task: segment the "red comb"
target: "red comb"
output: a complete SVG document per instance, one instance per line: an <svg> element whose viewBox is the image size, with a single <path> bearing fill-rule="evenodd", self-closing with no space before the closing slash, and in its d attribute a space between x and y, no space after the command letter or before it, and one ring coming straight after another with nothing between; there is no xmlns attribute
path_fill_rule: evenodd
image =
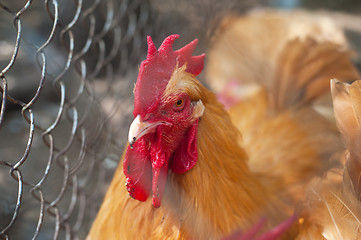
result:
<svg viewBox="0 0 361 240"><path fill-rule="evenodd" d="M180 36L175 34L167 37L160 46L158 50L156 48L150 36L147 37L148 49L147 58L141 63L134 93L134 116L141 115L143 116L154 109L158 104L178 61L179 68L186 63L186 71L196 76L202 71L204 63L204 54L197 56L191 56L199 40L196 39L182 48L176 51L173 51L173 43Z"/></svg>

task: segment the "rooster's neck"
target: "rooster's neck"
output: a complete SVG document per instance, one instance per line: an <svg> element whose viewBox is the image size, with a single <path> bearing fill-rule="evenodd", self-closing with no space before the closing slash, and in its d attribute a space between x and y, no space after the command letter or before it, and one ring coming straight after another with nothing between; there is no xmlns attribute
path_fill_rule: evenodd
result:
<svg viewBox="0 0 361 240"><path fill-rule="evenodd" d="M195 230L197 235L212 237L220 237L237 229L241 226L244 227L251 223L250 218L255 221L259 220L260 212L264 210L267 200L267 191L259 182L249 169L247 163L248 158L246 152L238 143L241 136L237 129L232 124L229 116L222 106L216 99L215 95L208 92L206 100L202 99L205 104L205 111L199 122L197 141L198 155L198 161L194 168L185 174L174 174L171 176L173 184L168 189L168 202L171 203L171 208L187 226L182 226L192 236Z"/></svg>

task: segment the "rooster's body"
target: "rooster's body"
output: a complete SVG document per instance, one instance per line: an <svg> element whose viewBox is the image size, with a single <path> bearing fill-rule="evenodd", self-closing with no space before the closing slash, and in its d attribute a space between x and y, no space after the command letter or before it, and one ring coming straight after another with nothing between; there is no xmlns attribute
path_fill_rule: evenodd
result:
<svg viewBox="0 0 361 240"><path fill-rule="evenodd" d="M315 72L323 70L323 74L309 76L293 77L288 74L294 70L301 49L307 47L324 48L311 40L302 40L288 43L295 48L294 54L287 54L279 58L279 62L291 60L292 64L283 68L275 69L274 75L270 76L272 84L268 84L246 101L238 103L231 108L228 114L215 95L201 84L195 77L203 69L203 56L192 56L196 41L177 51L172 51L172 45L177 36L173 35L165 39L158 51L149 37L148 42L148 56L141 66L135 90L135 102L134 119L129 132L129 145L115 174L101 208L89 234L87 239L219 239L229 235L235 231L251 229L262 217L267 218L268 230L289 218L293 213L293 204L304 197L301 190L313 176L327 169L326 161L340 145L334 126L310 107L313 100L324 92L326 78L336 71L337 64L327 62L315 69L305 59L304 66ZM354 70L349 60L349 54L335 47L330 47L327 52L341 57L342 66ZM286 238L294 237L297 233L295 226L287 233ZM344 79L357 75L356 71L337 77ZM289 90L276 92L284 87Z"/></svg>
<svg viewBox="0 0 361 240"><path fill-rule="evenodd" d="M221 104L216 100L216 96L205 88L198 82L194 81L191 87L198 90L205 110L199 123L197 139L198 151L197 165L185 174L170 174L161 207L157 209L153 207L151 201L140 202L129 197L124 186L125 180L121 165L117 170L104 201L102 207L90 233L91 239L101 238L105 232L110 239L155 239L159 238L170 239L188 239L194 237L198 239L218 239L231 233L241 227L247 229L266 214L268 218L273 219L276 224L287 218L287 213L280 214L283 205L257 178L249 169L247 163L247 155L236 139L241 139L238 130L233 126L229 117ZM128 229L138 229L132 232ZM179 74L186 74L184 71Z"/></svg>

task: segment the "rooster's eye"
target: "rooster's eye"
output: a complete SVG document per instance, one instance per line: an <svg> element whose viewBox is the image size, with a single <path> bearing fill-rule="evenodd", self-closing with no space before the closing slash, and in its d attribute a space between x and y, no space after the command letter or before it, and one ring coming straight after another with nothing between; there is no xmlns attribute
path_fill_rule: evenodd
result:
<svg viewBox="0 0 361 240"><path fill-rule="evenodd" d="M184 100L183 99L179 99L176 103L176 105L175 103L176 107L180 107L184 104Z"/></svg>

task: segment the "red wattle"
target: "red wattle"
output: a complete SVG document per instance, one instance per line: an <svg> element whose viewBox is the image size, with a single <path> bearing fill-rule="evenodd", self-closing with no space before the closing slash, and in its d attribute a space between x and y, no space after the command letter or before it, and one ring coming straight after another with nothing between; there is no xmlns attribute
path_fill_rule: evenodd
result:
<svg viewBox="0 0 361 240"><path fill-rule="evenodd" d="M149 158L149 151L148 146L143 138L141 138L133 145L132 149L129 145L124 158L123 166L123 170L126 177L126 187L128 192L131 197L140 201L146 201L149 195L151 190L152 174L152 169L151 162Z"/></svg>
<svg viewBox="0 0 361 240"><path fill-rule="evenodd" d="M153 167L153 173L152 186L152 190L153 194L152 199L153 206L157 208L160 207L164 192L166 183L167 181L168 165L168 161L166 161L166 162L162 167L162 168Z"/></svg>
<svg viewBox="0 0 361 240"><path fill-rule="evenodd" d="M188 171L195 166L198 157L197 144L197 142L198 120L196 120L194 124L190 126L184 138L179 145L179 146L175 151L173 157L172 163L171 164L171 168L174 173L180 174L184 173Z"/></svg>

